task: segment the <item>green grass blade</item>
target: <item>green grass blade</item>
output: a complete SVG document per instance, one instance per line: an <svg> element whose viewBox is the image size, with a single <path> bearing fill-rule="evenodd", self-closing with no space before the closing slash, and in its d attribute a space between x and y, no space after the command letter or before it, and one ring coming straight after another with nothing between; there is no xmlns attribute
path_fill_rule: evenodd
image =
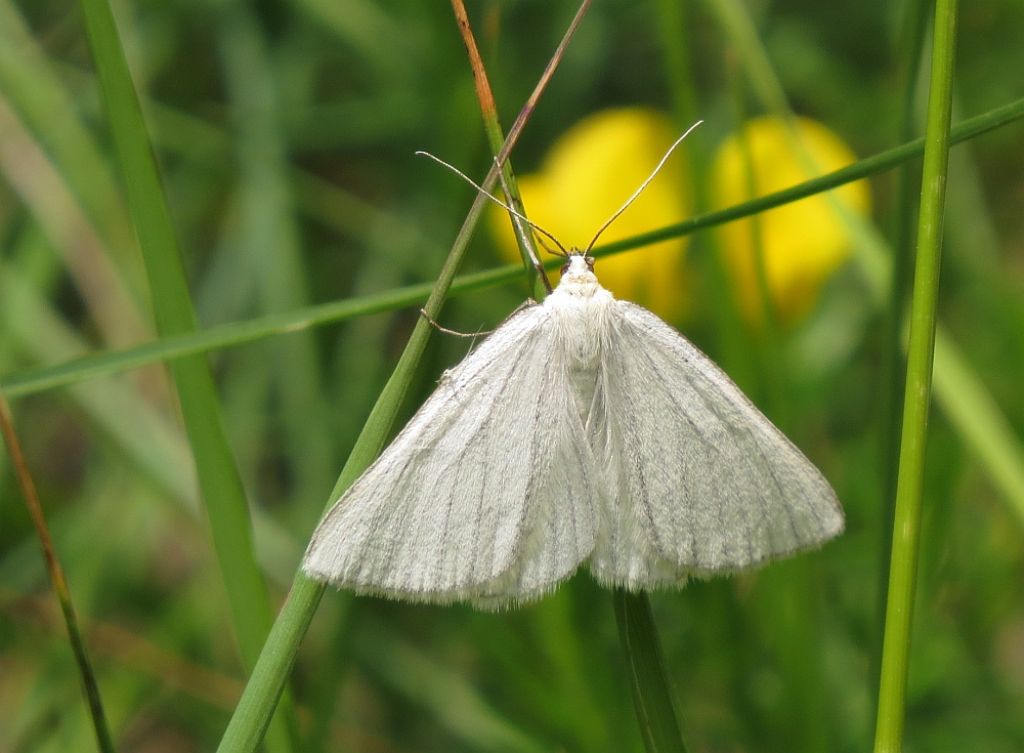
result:
<svg viewBox="0 0 1024 753"><path fill-rule="evenodd" d="M72 403L101 436L115 445L133 475L148 480L166 497L181 505L194 515L202 515L197 497L196 480L188 446L174 418L166 415L139 394L138 386L126 378L71 385L65 399ZM43 360L54 357L69 359L87 351L87 343L61 317L41 290L49 287L39 280L57 272L48 268L56 263L30 228L12 246L11 260L0 262L0 320L7 322L5 344L34 359ZM260 508L253 511L253 521L262 567L279 582L290 582L291 571L281 577L280 562L295 561L295 539L273 518ZM32 264L21 263L28 257Z"/></svg>
<svg viewBox="0 0 1024 753"><path fill-rule="evenodd" d="M429 295L431 284L420 284L359 298L331 302L178 335L163 334L159 341L121 350L98 354L3 377L5 392L12 398L36 393L103 375L117 373L148 364L248 343L271 336L300 331L318 325L419 304ZM744 217L843 185L890 169L918 156L923 150L923 139L916 139L905 144L864 159L852 165L781 191L722 210L703 213L673 225L602 246L593 253L598 258L688 234ZM951 132L951 143L960 143L1024 118L1024 98L959 123ZM451 294L458 294L512 281L522 274L522 266L509 264L495 269L456 278L452 283ZM561 265L559 260L545 260L549 269Z"/></svg>
<svg viewBox="0 0 1024 753"><path fill-rule="evenodd" d="M254 670L218 747L219 753L235 753L255 750L263 736L299 647L325 588L305 576L300 569L295 578L292 589L272 629ZM430 322L436 319L452 285L457 270L467 249L470 238L488 200L483 193L478 193L454 241L440 273L423 308L424 316L419 319L393 373L384 387L355 443L328 501L328 507L348 488L379 453L389 433L415 372L431 332ZM521 111L501 151L507 152L518 137L531 114L546 77L542 76L541 82ZM498 177L495 165L481 185L485 191L491 191ZM575 21L565 35L570 37L575 28Z"/></svg>
<svg viewBox="0 0 1024 753"><path fill-rule="evenodd" d="M897 753L902 750L911 628L919 548L925 454L936 331L936 317L947 168L957 14L956 0L938 0L936 6L924 161L911 312L903 422L896 499L893 542L874 749L876 753Z"/></svg>
<svg viewBox="0 0 1024 753"><path fill-rule="evenodd" d="M148 276L158 331L162 334L178 334L195 330L195 319L178 245L164 197L163 187L111 10L106 0L83 0L82 7L102 94L112 132L116 156L127 190L127 199ZM251 668L272 622L267 591L253 551L251 523L241 480L220 419L220 408L210 370L202 356L182 357L171 366L193 455L242 659ZM274 750L287 751L291 748L285 728L277 727L270 744Z"/></svg>
<svg viewBox="0 0 1024 753"><path fill-rule="evenodd" d="M96 141L83 124L72 97L61 80L52 62L29 32L16 7L8 0L0 1L0 95L9 102L13 111L45 148L87 216L133 281L140 281L141 271L131 252L132 244L127 216L109 164L105 161Z"/></svg>
<svg viewBox="0 0 1024 753"><path fill-rule="evenodd" d="M681 728L675 709L677 704L661 654L660 642L645 594L632 595L616 590L613 596L621 645L629 667L635 707L647 751L684 751ZM462 0L453 0L452 4L469 54L486 133L496 161L500 159L506 139L499 123L486 72L480 58ZM533 271L530 259L538 257L528 234L520 222L513 218L522 259L529 275ZM522 211L522 204L510 162L506 160L502 165L504 188L513 206ZM564 44L548 66L558 62ZM588 3L583 2L577 19L586 11Z"/></svg>
<svg viewBox="0 0 1024 753"><path fill-rule="evenodd" d="M920 155L924 150L924 138L918 138L832 172L779 191L724 209L701 214L663 228L602 246L595 256L652 244L738 219L832 189L850 182L886 171ZM950 144L960 143L1024 117L1024 99L1019 99L960 123L950 131Z"/></svg>
<svg viewBox="0 0 1024 753"><path fill-rule="evenodd" d="M359 642L371 648L360 657L360 663L368 665L376 675L410 702L429 710L438 724L462 742L467 750L500 751L511 753L541 753L550 749L531 735L529 730L520 729L500 713L479 688L467 680L459 668L441 663L401 636L377 625L371 634L361 638Z"/></svg>
<svg viewBox="0 0 1024 753"><path fill-rule="evenodd" d="M830 710L820 689L825 659L821 642L810 639L808 627L813 621L816 595L808 570L810 564L802 558L778 568L759 583L758 600L766 606L760 624L772 649L772 660L780 667L781 694L786 700L779 712L781 725L777 736L795 749L811 753L823 752L830 748L828 717ZM795 117L784 88L757 27L751 7L739 0L712 0L709 4L745 75L734 77L738 137L747 164L746 191L754 196L753 156L744 136L747 120L746 85L748 81L756 100L784 126L795 159L811 176L821 171L798 133ZM762 331L751 343L757 356L757 383L762 387L760 401L773 421L785 431L788 417L785 383L786 364L779 356L784 340L768 290L767 268L760 236L761 219L755 216L750 223L754 276L760 304ZM856 244L863 267L871 280L885 280L885 257L872 242ZM851 229L856 218L835 195L825 198ZM870 238L870 233L861 231L858 235Z"/></svg>
<svg viewBox="0 0 1024 753"><path fill-rule="evenodd" d="M85 356L50 367L46 367L4 377L3 381L5 392L12 397L24 396L102 376L119 373L153 363L173 360L252 342L276 335L285 335L317 326L424 303L431 291L431 284L417 284L377 294L314 305L187 333L162 336L160 340L130 348ZM451 285L453 292L467 292L510 280L522 274L522 265L509 265L492 270L461 277Z"/></svg>
<svg viewBox="0 0 1024 753"><path fill-rule="evenodd" d="M749 339L743 326L718 239L713 232L697 235L686 256L704 266L698 272L706 281L708 289L705 299L708 305L716 336L716 361L740 384L748 383L747 375L752 371ZM676 126L681 130L702 117L702 105L698 104L698 90L692 57L697 46L695 38L698 33L693 22L700 12L697 6L682 4L674 0L659 0L656 4L665 76L670 83L669 89ZM684 150L690 167L685 187L692 200L693 212L698 215L705 214L711 204L709 193L709 163L712 152L712 134L706 128L697 128L679 148Z"/></svg>
<svg viewBox="0 0 1024 753"><path fill-rule="evenodd" d="M1024 528L1024 464L1020 463L1024 455L1024 446L992 397L953 345L946 333L940 327L936 333L934 383L936 398L949 419L965 437L986 466L997 484L1008 496L1013 511Z"/></svg>
<svg viewBox="0 0 1024 753"><path fill-rule="evenodd" d="M234 144L241 170L238 191L241 218L239 236L251 259L262 309L273 311L291 310L310 303L309 287L290 187L288 156L281 125L281 92L271 64L267 41L250 10L241 4L225 13L222 52L233 109L236 137ZM306 332L276 344L271 372L275 393L280 396L281 407L277 417L283 429L283 445L289 448L289 459L294 471L294 502L313 512L328 482L336 474L332 441L314 333Z"/></svg>
<svg viewBox="0 0 1024 753"><path fill-rule="evenodd" d="M68 397L102 434L120 448L133 473L146 477L165 495L193 507L195 479L190 469L188 452L180 438L180 431L120 379L103 382L75 384L70 388ZM40 294L30 278L13 264L0 263L0 315L6 323L5 336L35 358L43 354L59 354L64 357L86 351L86 344L51 307L48 300ZM31 243L22 243L33 251L39 250Z"/></svg>
<svg viewBox="0 0 1024 753"><path fill-rule="evenodd" d="M218 748L219 753L235 753L255 750L264 734L297 652L326 587L306 577L300 570L296 575L292 588L269 634L255 667ZM428 320L436 317L467 247L471 233L485 205L484 196L478 195L460 231L424 308L427 316L420 318L391 376L382 391L355 444L332 492L329 504L336 500L373 460L383 447L427 343L431 330Z"/></svg>
<svg viewBox="0 0 1024 753"><path fill-rule="evenodd" d="M649 601L645 593L631 593L621 589L614 589L613 598L620 639L627 659L632 692L643 741L648 753L685 753L680 717L670 679L654 624Z"/></svg>

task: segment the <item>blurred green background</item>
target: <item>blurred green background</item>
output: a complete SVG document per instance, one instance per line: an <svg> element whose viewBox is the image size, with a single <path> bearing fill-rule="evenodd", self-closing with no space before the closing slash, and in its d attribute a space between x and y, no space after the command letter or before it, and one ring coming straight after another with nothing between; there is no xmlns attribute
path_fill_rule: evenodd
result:
<svg viewBox="0 0 1024 753"><path fill-rule="evenodd" d="M424 148L479 177L491 163L466 58L448 3L415 1L115 2L114 9L158 156L199 319L205 327L433 280L473 197L473 189L412 153ZM768 348L756 329L716 327L713 237L696 235L679 278L695 302L680 328L728 370L824 471L847 508L847 534L821 551L734 578L699 582L651 598L692 751L859 751L868 749L874 724L882 555L888 540L884 308L872 303L862 268L852 261L830 282L817 309ZM1024 418L1024 140L1014 124L955 148L951 158L940 319L972 379L953 379L930 424L924 533L910 675L907 751L1010 752L1024 750L1024 491L1015 486ZM15 417L89 643L112 728L123 751L199 751L216 747L244 681L218 566L198 497L192 460L162 365L13 398ZM506 614L418 606L326 593L291 679L304 751L638 751L642 749L608 593L582 573L543 602ZM687 145L697 185L713 150L745 117L769 111L756 79L776 76L793 110L825 124L863 157L898 144L912 48L903 38L908 3L615 2L595 2L513 155L517 170L533 171L558 135L587 114L611 106L648 105L677 118L680 131L698 116L708 121ZM154 340L148 290L115 167L79 9L70 2L0 0L0 380L92 352ZM259 560L279 604L335 479L418 314L412 307L210 352L226 428L250 500ZM5 454L0 465L0 751L89 750L94 744L72 658L32 529ZM575 12L574 4L526 0L472 3L468 9L507 128ZM1012 102L1022 93L1024 5L982 0L962 5L954 121ZM525 279L453 299L444 309L444 325L468 332L493 327L528 295ZM434 336L401 422L466 351L465 340ZM874 238L889 255L901 217L895 176L872 178ZM494 238L481 226L464 267L469 272L498 264ZM914 79L913 135L919 135L926 78ZM965 384L982 387L998 418L978 410ZM984 458L994 453L1012 468L1001 477ZM730 20L737 12L757 33L747 39Z"/></svg>

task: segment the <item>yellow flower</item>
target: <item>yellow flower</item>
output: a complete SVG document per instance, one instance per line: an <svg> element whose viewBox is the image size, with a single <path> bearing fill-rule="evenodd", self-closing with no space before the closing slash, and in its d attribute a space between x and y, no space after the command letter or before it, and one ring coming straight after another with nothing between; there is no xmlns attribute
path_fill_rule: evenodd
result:
<svg viewBox="0 0 1024 753"><path fill-rule="evenodd" d="M870 192L865 180L841 187L825 195L813 196L757 215L766 282L772 304L781 322L791 324L808 313L816 303L821 287L850 255L852 240L833 202L841 201L847 210L866 215L870 210ZM719 149L712 165L712 200L719 209L751 199L750 185L754 185L754 196L766 195L854 162L854 152L837 136L817 122L802 117L792 122L803 148L795 148L785 123L775 117L761 117L748 122L741 135L728 138ZM746 219L720 227L719 237L742 311L750 323L760 323L763 311L758 280L754 220Z"/></svg>
<svg viewBox="0 0 1024 753"><path fill-rule="evenodd" d="M518 184L530 219L554 235L565 247L586 245L604 221L611 216L648 175L678 135L669 120L655 111L639 108L605 110L588 117L571 127L550 149L540 173L519 177ZM677 239L597 260L597 272L602 284L620 298L637 301L668 318L686 310L682 281L682 261L686 239ZM677 151L646 190L601 237L600 244L621 239L686 219L690 203L684 189L684 157ZM514 262L520 259L507 215L496 206L491 218L502 257Z"/></svg>

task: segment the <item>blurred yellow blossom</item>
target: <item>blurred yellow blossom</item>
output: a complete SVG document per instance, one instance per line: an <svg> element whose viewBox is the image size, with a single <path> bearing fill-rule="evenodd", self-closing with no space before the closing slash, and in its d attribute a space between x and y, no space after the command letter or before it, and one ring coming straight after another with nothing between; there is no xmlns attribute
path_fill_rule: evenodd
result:
<svg viewBox="0 0 1024 753"><path fill-rule="evenodd" d="M865 216L870 210L870 194L866 180L840 187L826 195L813 196L757 215L767 288L780 321L791 324L808 313L817 301L821 287L850 255L852 242L846 227L832 202L837 199L848 209ZM800 118L792 121L803 148L794 148L792 137L782 119L764 116L747 122L740 136L732 135L720 146L712 165L712 200L719 209L749 200L752 186L754 196L766 195L852 163L856 156L840 138L816 121ZM717 230L741 309L750 323L760 322L763 312L758 283L753 220L747 219L726 224Z"/></svg>
<svg viewBox="0 0 1024 753"><path fill-rule="evenodd" d="M622 108L597 112L574 125L550 148L540 173L518 177L518 184L530 219L551 233L566 247L586 245L599 228L646 178L678 135L667 117L651 109ZM682 267L686 239L676 239L598 260L596 269L602 284L620 298L636 301L668 318L686 311ZM600 244L621 239L681 221L688 216L690 203L684 188L685 158L681 148L673 155L658 176L622 216L601 236ZM520 259L507 214L495 206L490 219L499 241L500 255L512 262Z"/></svg>

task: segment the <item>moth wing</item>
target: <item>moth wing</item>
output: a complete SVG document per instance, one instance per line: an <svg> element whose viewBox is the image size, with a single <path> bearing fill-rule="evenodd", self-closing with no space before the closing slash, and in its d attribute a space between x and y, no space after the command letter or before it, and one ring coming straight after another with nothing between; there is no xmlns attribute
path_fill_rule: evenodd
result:
<svg viewBox="0 0 1024 753"><path fill-rule="evenodd" d="M711 574L737 570L817 546L843 531L843 512L832 488L813 464L782 434L711 360L657 316L634 304L617 301L618 313L610 319L599 390L604 404L589 427L599 464L607 469L611 500L590 566L599 580L633 586L685 580L688 574Z"/></svg>
<svg viewBox="0 0 1024 753"><path fill-rule="evenodd" d="M554 339L559 336L543 306L531 305L518 311L466 358L443 376L437 389L386 450L335 504L315 531L303 564L308 575L362 592L412 600L442 603L469 599L491 608L541 595L572 573L593 548L596 524L593 464L577 407L561 385L565 366Z"/></svg>

